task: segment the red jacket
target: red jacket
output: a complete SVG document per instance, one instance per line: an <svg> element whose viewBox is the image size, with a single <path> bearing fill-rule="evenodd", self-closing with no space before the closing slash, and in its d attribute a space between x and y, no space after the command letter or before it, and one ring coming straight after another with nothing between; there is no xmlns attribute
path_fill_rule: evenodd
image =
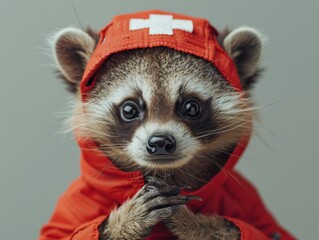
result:
<svg viewBox="0 0 319 240"><path fill-rule="evenodd" d="M100 33L100 41L88 64L82 80L81 87L83 101L88 98L87 94L94 84L87 84L88 80L93 78L95 72L107 57L116 52L128 49L157 46L165 46L196 55L214 63L214 64L224 77L236 90L240 91L241 87L235 67L232 61L217 43L216 38L217 32L206 20L170 13L165 13L157 11L151 11L134 14L118 16L106 27ZM56 208L48 224L42 228L39 240L98 240L99 236L98 227L108 216L112 210L133 196L145 184L141 172L124 172L115 167L109 159L97 150L95 143L87 140L77 139L81 150L81 175L67 190L60 198ZM186 205L193 211L208 215L217 214L226 218L234 223L241 230L241 240L247 240L256 239L260 240L273 239L289 240L296 239L283 229L266 209L254 187L233 168L247 146L249 136L243 136L241 140L237 145L224 167L226 171L222 171L201 188L191 192L183 191L184 195L197 195L204 201L191 201ZM191 21L193 25L185 24L178 25L179 28L170 30L158 28L154 30L138 28L139 24L130 27L130 19L146 19L153 13L162 15L167 14L175 19L182 19ZM164 224L159 223L153 229L152 233L147 239L153 240L158 239L177 239L165 228Z"/></svg>
<svg viewBox="0 0 319 240"><path fill-rule="evenodd" d="M119 206L129 198L133 196L144 184L143 178L141 172L123 172L118 169L100 152L95 152L94 144L80 141L80 146L82 147L81 162L81 169L82 173L81 177L74 181L64 194L60 198L54 213L48 224L42 228L39 240L98 240L99 233L98 227L114 208ZM184 192L184 194L198 195L204 201L192 201L187 205L195 212L200 212L204 214L217 214L225 217L241 229L241 240L269 240L275 234L280 234L282 240L289 240L296 239L279 225L265 207L254 187L236 171L232 171L226 176L221 172L208 183L200 189L194 192ZM157 224L148 240L171 239L175 239L162 224ZM231 169L245 148L238 146L231 157L226 164L225 168Z"/></svg>

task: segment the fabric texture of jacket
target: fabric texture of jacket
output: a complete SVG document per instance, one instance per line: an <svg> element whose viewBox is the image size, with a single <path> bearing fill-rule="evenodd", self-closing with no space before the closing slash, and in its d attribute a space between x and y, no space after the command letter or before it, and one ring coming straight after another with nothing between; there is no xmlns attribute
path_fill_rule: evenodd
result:
<svg viewBox="0 0 319 240"><path fill-rule="evenodd" d="M165 46L201 57L213 63L216 68L236 91L242 90L236 68L232 60L219 45L216 38L218 32L204 19L195 18L178 14L159 11L148 11L139 13L116 16L112 22L100 31L100 40L88 63L81 82L82 101L86 101L94 84L94 74L108 57L114 53L131 49ZM101 152L93 141L77 138L78 143L81 150L81 176L73 182L67 190L59 199L55 210L50 220L41 230L39 240L99 240L98 228L114 208L121 206L125 201L135 195L137 191L143 187L144 183L142 173L138 171L132 172L125 172L120 170ZM193 212L208 215L217 214L234 223L241 230L241 240L261 240L272 239L291 240L295 238L279 225L265 207L256 190L246 179L233 169L235 164L243 153L249 140L249 134L243 136L231 154L224 167L228 174L222 171L212 178L206 185L195 191L182 191L182 195L198 195L203 201L191 200L187 205ZM161 222L155 226L147 239L151 240L168 239L177 239L165 227Z"/></svg>

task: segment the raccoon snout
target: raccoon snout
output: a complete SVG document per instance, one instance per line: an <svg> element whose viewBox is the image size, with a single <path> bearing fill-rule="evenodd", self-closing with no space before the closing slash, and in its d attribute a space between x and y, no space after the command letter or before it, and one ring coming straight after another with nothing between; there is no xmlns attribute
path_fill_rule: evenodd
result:
<svg viewBox="0 0 319 240"><path fill-rule="evenodd" d="M152 135L148 140L146 148L148 152L149 153L153 155L166 155L174 153L176 149L176 141L174 137L170 135Z"/></svg>

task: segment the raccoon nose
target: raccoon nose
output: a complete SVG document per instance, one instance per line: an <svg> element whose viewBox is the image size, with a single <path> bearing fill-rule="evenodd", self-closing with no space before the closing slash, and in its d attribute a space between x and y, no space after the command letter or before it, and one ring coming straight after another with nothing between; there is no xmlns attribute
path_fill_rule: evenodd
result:
<svg viewBox="0 0 319 240"><path fill-rule="evenodd" d="M146 147L147 151L151 154L158 155L167 155L175 152L176 148L176 141L174 137L170 135L153 135L148 139L148 143Z"/></svg>

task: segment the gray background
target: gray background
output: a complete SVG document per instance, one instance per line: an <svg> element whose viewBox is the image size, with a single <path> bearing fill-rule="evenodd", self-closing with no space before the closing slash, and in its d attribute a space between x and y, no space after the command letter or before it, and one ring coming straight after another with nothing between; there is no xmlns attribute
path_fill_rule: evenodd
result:
<svg viewBox="0 0 319 240"><path fill-rule="evenodd" d="M319 86L318 71L318 37L319 9L317 0L298 1L292 0L280 1L276 0L250 1L243 0L225 1L202 0L192 1L180 0L170 1L132 0L96 1L74 0L78 14L83 26L90 25L98 30L112 19L112 15L148 9L164 9L207 18L219 29L225 26L237 27L241 25L250 25L263 31L269 38L265 48L263 65L268 69L254 91L254 95L261 114L262 124L256 124L256 131L260 136L255 135L239 167L257 186L266 203L280 222L300 239L318 239L319 231L318 223L319 209L319 164L318 141L319 132L318 93ZM68 26L79 26L70 1L52 1L42 0L26 1L0 0L0 154L0 239L36 239L39 229L48 219L54 208L57 198L79 173L78 150L75 142L56 133L62 128L61 113L68 113L66 106L70 98L60 81L56 80L53 73L53 62L48 55L49 51L46 40L50 32Z"/></svg>

